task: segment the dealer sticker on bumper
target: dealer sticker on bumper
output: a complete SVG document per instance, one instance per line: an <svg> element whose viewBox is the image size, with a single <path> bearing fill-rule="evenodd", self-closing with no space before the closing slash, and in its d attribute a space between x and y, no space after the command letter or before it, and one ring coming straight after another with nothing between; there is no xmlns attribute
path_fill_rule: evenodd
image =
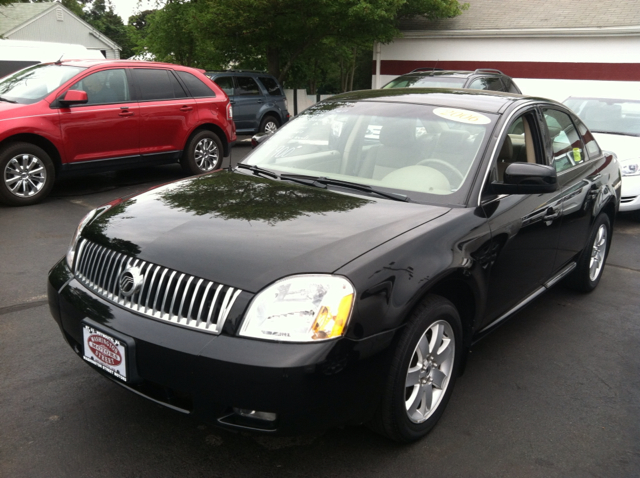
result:
<svg viewBox="0 0 640 478"><path fill-rule="evenodd" d="M97 366L123 381L127 381L126 354L126 347L124 343L83 323L83 358L87 361Z"/></svg>

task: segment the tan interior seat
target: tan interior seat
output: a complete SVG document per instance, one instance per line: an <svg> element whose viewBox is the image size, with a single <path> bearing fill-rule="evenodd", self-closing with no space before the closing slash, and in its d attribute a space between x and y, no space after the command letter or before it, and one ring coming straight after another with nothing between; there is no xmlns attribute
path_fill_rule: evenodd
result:
<svg viewBox="0 0 640 478"><path fill-rule="evenodd" d="M416 139L416 128L415 119L410 121L398 119L393 119L382 126L379 135L380 144L369 150L363 163L358 171L358 176L376 179L381 179L394 170L417 163L421 156L419 145Z"/></svg>

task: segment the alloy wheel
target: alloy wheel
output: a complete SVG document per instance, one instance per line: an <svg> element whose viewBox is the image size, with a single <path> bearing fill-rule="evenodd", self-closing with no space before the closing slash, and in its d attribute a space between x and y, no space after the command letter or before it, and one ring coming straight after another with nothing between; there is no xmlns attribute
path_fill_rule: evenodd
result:
<svg viewBox="0 0 640 478"><path fill-rule="evenodd" d="M443 398L449 382L453 369L455 353L455 339L452 327L448 322L440 320L430 325L418 342L412 356L407 372L405 384L405 406L408 418L415 423L421 423L428 419L435 411Z"/></svg>
<svg viewBox="0 0 640 478"><path fill-rule="evenodd" d="M14 195L21 198L28 198L34 196L45 186L47 179L47 174L45 166L42 160L33 154L19 154L8 161L7 165L5 166L3 178L7 189Z"/></svg>
<svg viewBox="0 0 640 478"><path fill-rule="evenodd" d="M219 151L216 142L210 138L203 138L196 144L194 152L194 159L197 167L203 171L212 171L216 166L219 159Z"/></svg>
<svg viewBox="0 0 640 478"><path fill-rule="evenodd" d="M277 124L273 121L269 121L265 124L264 128L264 132L268 134L271 134L275 132L278 128Z"/></svg>
<svg viewBox="0 0 640 478"><path fill-rule="evenodd" d="M592 248L589 269L589 277L592 282L596 280L600 274L604 265L606 252L608 231L606 225L601 224L598 229Z"/></svg>

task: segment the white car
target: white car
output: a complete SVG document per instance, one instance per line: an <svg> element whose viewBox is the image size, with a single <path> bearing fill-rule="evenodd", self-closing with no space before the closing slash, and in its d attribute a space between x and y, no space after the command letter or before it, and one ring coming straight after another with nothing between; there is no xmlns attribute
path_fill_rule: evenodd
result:
<svg viewBox="0 0 640 478"><path fill-rule="evenodd" d="M618 157L622 173L622 186L621 199L619 211L637 211L640 216L640 94L637 99L626 99L583 97L569 97L564 103L572 109L584 122L593 134L597 142L602 149L614 152Z"/></svg>

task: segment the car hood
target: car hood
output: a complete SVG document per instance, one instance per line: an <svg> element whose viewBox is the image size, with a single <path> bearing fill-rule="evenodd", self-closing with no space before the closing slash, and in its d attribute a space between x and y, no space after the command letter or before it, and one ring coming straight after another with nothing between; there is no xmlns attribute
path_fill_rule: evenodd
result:
<svg viewBox="0 0 640 478"><path fill-rule="evenodd" d="M405 232L446 213L450 208L367 198L233 172L224 171L205 175L165 185L124 201L101 214L83 230L83 237L146 261L255 293L267 284L288 275L304 273L331 273L355 258Z"/></svg>
<svg viewBox="0 0 640 478"><path fill-rule="evenodd" d="M35 106L38 103L31 104L27 104L11 103L3 101L0 101L0 121L5 120L9 120L17 118L24 116L28 116L34 114L41 114L42 110Z"/></svg>
<svg viewBox="0 0 640 478"><path fill-rule="evenodd" d="M640 157L640 137L624 135L599 133L593 133L593 134L601 149L614 152L617 156L619 161L623 161L627 159Z"/></svg>

